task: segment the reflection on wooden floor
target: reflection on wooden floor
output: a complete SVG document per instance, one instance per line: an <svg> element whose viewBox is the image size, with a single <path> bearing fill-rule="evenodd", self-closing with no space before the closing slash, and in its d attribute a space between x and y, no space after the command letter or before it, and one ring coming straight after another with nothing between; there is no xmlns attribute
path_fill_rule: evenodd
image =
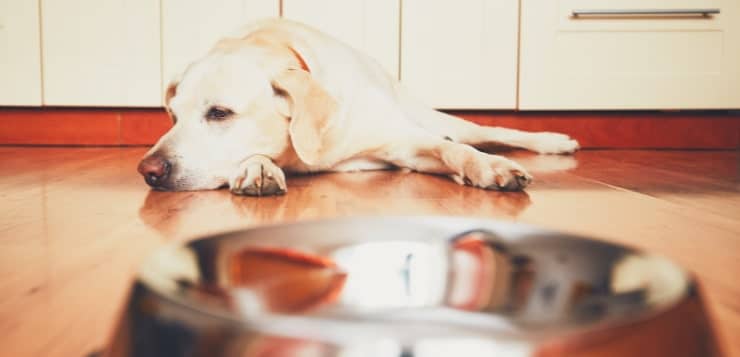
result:
<svg viewBox="0 0 740 357"><path fill-rule="evenodd" d="M446 178L398 171L327 174L289 178L287 196L256 198L232 196L228 191L166 193L149 191L134 168L146 149L80 148L24 148L0 147L0 331L4 332L0 339L8 356L80 356L104 343L137 265L159 246L213 232L300 220L363 215L463 215L517 221L592 236L664 254L692 270L700 280L715 327L728 355L740 355L740 308L740 285L736 276L740 268L740 178L737 151L583 151L573 156L538 156L520 152L507 152L535 174L535 183L526 192L503 193L458 186Z"/></svg>

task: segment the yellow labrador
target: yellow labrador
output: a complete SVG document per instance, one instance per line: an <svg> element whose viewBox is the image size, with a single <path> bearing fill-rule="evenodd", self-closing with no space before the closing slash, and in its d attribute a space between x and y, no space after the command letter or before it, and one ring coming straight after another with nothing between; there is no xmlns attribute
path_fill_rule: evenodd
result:
<svg viewBox="0 0 740 357"><path fill-rule="evenodd" d="M531 183L531 176L519 165L510 159L477 151L473 146L494 144L522 148L545 154L570 153L578 149L578 143L565 135L554 133L529 133L510 129L480 126L426 107L411 97L375 61L343 43L308 26L285 20L264 20L248 26L233 37L224 38L205 56L189 66L181 78L170 84L166 94L166 106L175 124L148 153L139 165L139 171L151 187L161 190L187 190L212 189L228 186L235 194L256 195L282 194L287 190L284 172L352 171L400 167L423 172L450 176L456 182L486 189L519 190Z"/></svg>

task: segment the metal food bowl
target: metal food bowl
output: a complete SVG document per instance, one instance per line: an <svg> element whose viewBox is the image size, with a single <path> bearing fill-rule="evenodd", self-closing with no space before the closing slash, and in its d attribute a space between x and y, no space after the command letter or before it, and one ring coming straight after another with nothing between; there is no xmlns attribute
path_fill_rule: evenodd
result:
<svg viewBox="0 0 740 357"><path fill-rule="evenodd" d="M438 217L376 218L324 221L250 229L213 236L162 250L142 267L115 332L101 356L249 356L253 357L314 356L420 357L453 356L707 356L719 354L693 281L686 272L669 261L620 246L520 225L486 220Z"/></svg>

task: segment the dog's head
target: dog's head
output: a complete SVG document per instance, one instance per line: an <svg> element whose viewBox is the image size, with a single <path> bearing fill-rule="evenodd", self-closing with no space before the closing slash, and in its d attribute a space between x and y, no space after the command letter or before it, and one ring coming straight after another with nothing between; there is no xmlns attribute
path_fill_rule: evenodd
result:
<svg viewBox="0 0 740 357"><path fill-rule="evenodd" d="M252 36L247 38L221 41L208 55L189 66L180 79L172 82L166 91L165 100L167 110L175 124L147 154L139 165L139 171L151 187L161 190L185 190L212 189L225 186L242 161L257 154L284 161L299 160L309 164L316 160L322 145L322 130L337 105L312 77L301 54L284 41L265 40L264 37Z"/></svg>

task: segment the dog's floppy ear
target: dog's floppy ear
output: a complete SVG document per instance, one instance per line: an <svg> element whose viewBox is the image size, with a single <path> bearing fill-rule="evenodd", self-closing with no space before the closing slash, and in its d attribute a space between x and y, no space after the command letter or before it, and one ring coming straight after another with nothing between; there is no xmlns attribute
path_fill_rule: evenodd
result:
<svg viewBox="0 0 740 357"><path fill-rule="evenodd" d="M169 83L165 92L164 100L165 108L174 124L177 120L176 117L172 111L170 107L170 102L172 98L176 95L177 91L177 87L179 83L179 80L174 80Z"/></svg>
<svg viewBox="0 0 740 357"><path fill-rule="evenodd" d="M317 164L320 160L323 151L328 147L330 122L336 110L337 103L312 77L310 73L302 69L295 69L291 68L282 72L271 82L277 96L284 98L287 103L277 110L288 112L283 114L291 118L289 132L292 144L299 158L306 164Z"/></svg>

